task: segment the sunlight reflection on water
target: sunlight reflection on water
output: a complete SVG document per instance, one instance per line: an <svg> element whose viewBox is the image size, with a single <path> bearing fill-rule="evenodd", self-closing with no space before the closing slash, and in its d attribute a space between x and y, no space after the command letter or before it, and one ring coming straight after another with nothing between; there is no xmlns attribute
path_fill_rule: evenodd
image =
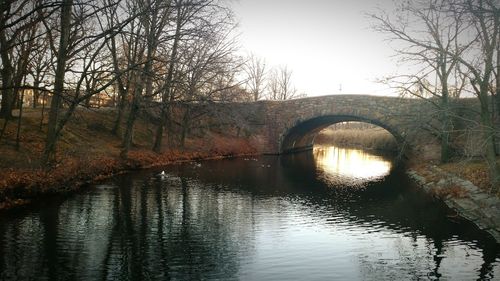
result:
<svg viewBox="0 0 500 281"><path fill-rule="evenodd" d="M353 149L341 148L333 146L316 146L313 153L317 167L323 178L335 184L341 181L345 183L346 181L353 185L359 185L365 182L374 181L378 180L386 176L390 173L392 166L392 162L386 157L375 155L365 151L357 149Z"/></svg>

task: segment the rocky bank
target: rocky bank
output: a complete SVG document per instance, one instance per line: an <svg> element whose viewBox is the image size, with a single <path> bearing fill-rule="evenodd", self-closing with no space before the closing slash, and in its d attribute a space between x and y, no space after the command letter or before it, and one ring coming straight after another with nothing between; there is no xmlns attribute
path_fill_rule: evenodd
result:
<svg viewBox="0 0 500 281"><path fill-rule="evenodd" d="M443 170L434 165L416 170L409 169L407 173L417 184L433 195L442 199L446 205L455 210L462 217L472 222L480 228L488 232L500 243L500 199L482 190L470 182Z"/></svg>

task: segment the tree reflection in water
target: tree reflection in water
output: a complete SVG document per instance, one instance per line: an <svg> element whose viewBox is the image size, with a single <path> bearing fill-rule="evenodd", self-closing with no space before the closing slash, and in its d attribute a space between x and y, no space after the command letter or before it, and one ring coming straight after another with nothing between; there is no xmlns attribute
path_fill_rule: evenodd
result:
<svg viewBox="0 0 500 281"><path fill-rule="evenodd" d="M343 183L338 172L327 174L331 170L318 160L318 154L310 152L280 157L266 157L205 162L202 166L187 164L166 168L169 177L162 179L152 176L158 171L145 171L116 177L86 192L64 199L53 199L27 210L4 213L0 217L0 280L175 280L224 279L271 280L275 279L316 280L347 278L351 280L424 279L476 279L493 280L500 269L500 248L484 233L471 224L457 218L446 208L414 187L398 167L390 168L390 173L363 183L363 188Z"/></svg>
<svg viewBox="0 0 500 281"><path fill-rule="evenodd" d="M251 207L251 200L244 200L232 205L222 203L232 199L230 194L215 194L213 190L196 188L192 193L189 185L198 185L185 178L170 178L170 183L156 179L136 179L132 176L124 175L115 178L114 183L85 194L78 195L59 205L42 207L25 217L18 218L14 214L14 221L6 216L0 225L1 244L0 251L0 280L33 279L64 280L118 280L187 279L196 280L220 276L234 280L239 268L237 253L243 248L252 248L250 237L252 221L240 216L238 225L221 225L217 222L227 217L238 216L238 209Z"/></svg>

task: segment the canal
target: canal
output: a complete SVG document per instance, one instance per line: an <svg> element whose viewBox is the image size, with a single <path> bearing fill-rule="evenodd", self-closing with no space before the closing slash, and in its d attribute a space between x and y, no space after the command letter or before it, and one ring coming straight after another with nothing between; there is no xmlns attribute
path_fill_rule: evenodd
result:
<svg viewBox="0 0 500 281"><path fill-rule="evenodd" d="M0 213L0 280L391 280L500 280L500 246L486 233L460 218L440 202L423 193L411 183L401 168L394 165L391 157L357 150L332 147L318 147L311 151L292 155L255 157L188 163L116 176L69 197L45 200L25 209ZM164 169L165 176L158 175Z"/></svg>

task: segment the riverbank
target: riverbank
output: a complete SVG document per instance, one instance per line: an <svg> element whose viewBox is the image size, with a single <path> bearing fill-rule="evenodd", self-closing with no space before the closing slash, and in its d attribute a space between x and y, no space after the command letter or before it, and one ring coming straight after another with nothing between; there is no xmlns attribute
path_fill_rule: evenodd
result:
<svg viewBox="0 0 500 281"><path fill-rule="evenodd" d="M112 134L111 130L115 116L114 111L81 109L65 128L58 144L56 163L48 169L41 169L39 161L43 148L45 133L45 121L40 110L26 110L21 123L19 150L15 146L17 131L17 119L8 123L4 135L0 141L0 210L3 210L25 205L38 200L43 200L47 196L72 192L80 189L93 182L124 172L188 161L195 161L257 154L248 138L234 136L213 130L208 130L202 134L191 135L187 138L184 147L171 147L165 142L162 153L158 154L151 151L153 140L154 125L143 119L138 120L135 128L133 146L126 160L120 159L121 138ZM1 127L4 120L0 120Z"/></svg>
<svg viewBox="0 0 500 281"><path fill-rule="evenodd" d="M491 234L496 241L500 244L500 199L496 196L488 193L484 186L479 187L470 181L463 178L454 173L444 170L459 170L456 164L447 164L442 168L435 165L419 166L415 166L409 169L407 173L417 184L429 193L443 201L447 206L456 211L458 215L470 221L483 230Z"/></svg>
<svg viewBox="0 0 500 281"><path fill-rule="evenodd" d="M190 161L195 161L236 157L255 154L250 150L237 152L221 150L215 151L185 151L181 150L173 151L169 151L161 154L157 154L144 150L136 150L131 152L128 160L122 160L117 157L98 157L89 161L81 161L77 159L67 159L64 164L60 164L53 168L48 170L38 169L0 169L0 210L10 209L28 204L36 200L43 200L45 196L74 192L92 183L118 174L146 168L157 167Z"/></svg>

